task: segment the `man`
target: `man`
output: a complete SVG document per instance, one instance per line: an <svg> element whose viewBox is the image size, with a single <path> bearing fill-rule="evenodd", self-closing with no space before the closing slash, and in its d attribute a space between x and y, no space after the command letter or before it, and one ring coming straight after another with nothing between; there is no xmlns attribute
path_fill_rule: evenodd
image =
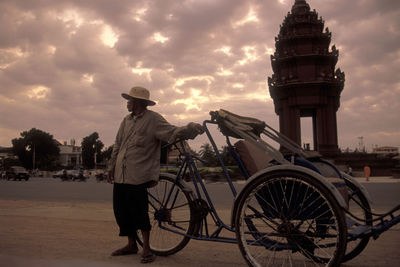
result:
<svg viewBox="0 0 400 267"><path fill-rule="evenodd" d="M141 230L143 238L143 249L141 263L148 263L154 261L155 256L151 253L149 241L151 229L148 212L148 201L147 188L157 185L159 177L161 145L161 141L171 142L178 138L186 139L193 138L198 134L204 133L201 124L191 123L183 127L177 127L170 124L159 114L146 108L157 104L150 99L150 94L148 90L142 87L133 87L128 94L123 93L122 97L128 100L127 109L131 113L124 118L118 131L108 167L108 182L114 183L113 194L113 205L115 217L120 230L120 236L128 236L128 242L126 246L116 250L110 255L115 256L134 254L138 252L136 231Z"/></svg>

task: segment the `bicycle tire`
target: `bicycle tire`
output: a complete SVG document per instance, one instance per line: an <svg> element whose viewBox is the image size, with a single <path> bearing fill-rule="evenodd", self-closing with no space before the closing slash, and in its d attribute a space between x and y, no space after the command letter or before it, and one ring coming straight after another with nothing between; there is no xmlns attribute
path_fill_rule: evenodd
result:
<svg viewBox="0 0 400 267"><path fill-rule="evenodd" d="M306 174L297 172L281 170L262 175L252 180L246 188L241 197L235 211L235 230L240 250L249 266L261 266L272 264L278 266L286 266L299 265L304 266L309 264L331 266L339 266L346 250L347 232L344 213L334 196L322 183Z"/></svg>
<svg viewBox="0 0 400 267"><path fill-rule="evenodd" d="M357 215L358 217L362 217L363 221L358 223L365 225L371 226L373 225L372 221L372 217L370 205L367 199L364 195L361 190L358 189L356 185L351 182L350 180L346 180L346 182L349 194L349 211L353 214ZM360 254L365 248L370 240L370 236L364 236L364 237L353 240L348 239L347 244L346 252L342 262L348 261L354 258ZM348 233L353 229L348 227ZM356 228L358 225L355 225Z"/></svg>
<svg viewBox="0 0 400 267"><path fill-rule="evenodd" d="M160 176L160 180L156 186L148 189L149 197L149 215L152 228L150 236L150 247L153 253L160 256L167 256L176 253L185 247L190 240L190 236L195 232L196 224L193 212L193 200L191 195L181 183L170 177L164 176ZM141 231L137 231L138 244L142 246L143 242ZM172 197L173 201L166 202L170 193Z"/></svg>

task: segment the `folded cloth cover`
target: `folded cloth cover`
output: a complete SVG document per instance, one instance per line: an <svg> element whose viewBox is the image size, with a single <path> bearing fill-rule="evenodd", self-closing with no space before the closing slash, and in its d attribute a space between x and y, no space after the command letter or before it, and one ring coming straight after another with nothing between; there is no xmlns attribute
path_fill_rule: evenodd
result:
<svg viewBox="0 0 400 267"><path fill-rule="evenodd" d="M255 118L240 116L231 112L221 109L218 111L213 113L218 115L216 118L220 129L223 134L237 138L243 138L230 129L230 127L226 125L225 121L229 121L235 126L232 126L237 128L243 131L248 131L252 132L258 136L262 133L266 125L264 122Z"/></svg>

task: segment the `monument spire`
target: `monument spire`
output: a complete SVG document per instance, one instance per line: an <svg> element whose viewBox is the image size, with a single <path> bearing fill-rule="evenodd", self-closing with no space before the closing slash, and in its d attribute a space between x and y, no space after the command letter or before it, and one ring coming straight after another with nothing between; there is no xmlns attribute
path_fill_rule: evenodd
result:
<svg viewBox="0 0 400 267"><path fill-rule="evenodd" d="M305 0L295 0L291 10L284 19L276 39L275 52L271 57L271 63L274 74L268 79L270 94L274 101L275 111L279 118L280 131L298 144L302 146L301 129L301 117L311 117L313 128L313 149L318 151L323 155L335 154L339 152L338 147L336 113L340 104L340 95L344 85L344 73L335 68L338 58L339 52L334 45L330 51L331 33L327 28L324 29L324 21L320 18L315 10L310 11L310 7Z"/></svg>

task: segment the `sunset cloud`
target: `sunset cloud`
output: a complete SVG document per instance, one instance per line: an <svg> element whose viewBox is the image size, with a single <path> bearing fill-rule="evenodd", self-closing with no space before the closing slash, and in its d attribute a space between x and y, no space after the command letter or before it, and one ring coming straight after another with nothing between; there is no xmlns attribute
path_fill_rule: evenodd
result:
<svg viewBox="0 0 400 267"><path fill-rule="evenodd" d="M295 0L242 0L190 1L122 0L108 1L78 0L38 1L4 0L0 4L0 95L0 146L11 146L11 139L18 137L21 132L34 127L49 132L59 141L74 139L79 141L96 130L107 147L113 143L118 126L126 112L126 104L120 95L135 85L141 85L151 89L151 97L158 103L153 109L161 113L173 124L184 125L191 121L201 122L209 117L209 111L223 108L242 115L256 117L278 128L278 120L269 92L267 80L272 74L270 56L275 50L275 38L279 32L279 27ZM341 105L337 114L339 147L357 148L358 137L363 136L368 149L376 145L400 146L400 75L400 2L396 0L359 0L355 1L337 0L306 0L311 8L316 10L332 33L332 43L340 52L337 65L346 75L345 86L341 96ZM206 140L193 141L195 147Z"/></svg>

